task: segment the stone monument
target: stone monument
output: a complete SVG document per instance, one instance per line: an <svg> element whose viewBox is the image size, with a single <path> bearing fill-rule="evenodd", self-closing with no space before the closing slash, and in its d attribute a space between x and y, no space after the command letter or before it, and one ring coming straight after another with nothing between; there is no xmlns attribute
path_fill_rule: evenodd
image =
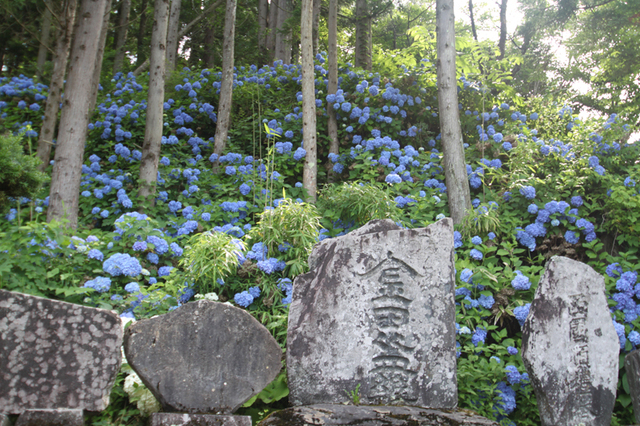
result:
<svg viewBox="0 0 640 426"><path fill-rule="evenodd" d="M616 393L618 375L619 343L612 321L605 294L604 278L587 265L571 259L557 256L548 261L531 305L530 312L524 325L522 341L522 356L536 394L542 425L561 425L608 426L611 419Z"/></svg>
<svg viewBox="0 0 640 426"><path fill-rule="evenodd" d="M289 401L295 405L348 403L357 393L360 403L368 405L410 405L435 408L455 408L457 403L453 242L453 224L451 219L444 219L425 228L417 229L403 229L389 220L374 221L342 237L325 240L315 246L309 258L310 272L297 277L294 283L288 330L287 369L290 392Z"/></svg>

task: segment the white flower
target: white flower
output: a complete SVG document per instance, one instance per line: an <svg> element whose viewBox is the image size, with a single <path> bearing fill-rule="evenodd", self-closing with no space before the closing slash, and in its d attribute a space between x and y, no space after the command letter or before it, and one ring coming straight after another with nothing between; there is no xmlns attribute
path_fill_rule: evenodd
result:
<svg viewBox="0 0 640 426"><path fill-rule="evenodd" d="M131 401L137 398L136 405L142 416L148 416L152 413L161 411L161 406L160 404L153 395L144 385L139 377L136 373L132 372L125 380L124 386L124 390L128 395Z"/></svg>

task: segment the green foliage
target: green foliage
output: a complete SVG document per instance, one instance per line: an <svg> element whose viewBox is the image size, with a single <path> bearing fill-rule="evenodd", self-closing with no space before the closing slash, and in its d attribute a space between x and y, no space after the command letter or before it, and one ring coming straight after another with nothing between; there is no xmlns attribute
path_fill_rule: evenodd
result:
<svg viewBox="0 0 640 426"><path fill-rule="evenodd" d="M33 198L39 191L42 186L48 179L46 175L38 170L40 162L37 158L24 153L22 138L18 136L5 135L0 135L0 207L0 211L4 210L9 204L7 198L12 197L16 198L21 197Z"/></svg>
<svg viewBox="0 0 640 426"><path fill-rule="evenodd" d="M244 248L244 244L230 235L221 232L209 231L192 236L185 247L183 255L179 262L188 276L196 282L197 288L206 293L219 287L218 280L223 280L228 276L235 272L238 264L238 256Z"/></svg>
<svg viewBox="0 0 640 426"><path fill-rule="evenodd" d="M359 383L358 383L355 388L354 390L348 391L345 390L345 392L351 401L354 405L359 405L360 401L360 388L361 384Z"/></svg>

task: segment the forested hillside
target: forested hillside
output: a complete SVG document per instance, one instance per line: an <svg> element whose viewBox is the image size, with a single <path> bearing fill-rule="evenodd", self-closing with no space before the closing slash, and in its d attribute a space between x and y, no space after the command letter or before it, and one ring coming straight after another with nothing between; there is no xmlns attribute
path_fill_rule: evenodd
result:
<svg viewBox="0 0 640 426"><path fill-rule="evenodd" d="M272 333L284 351L293 279L309 270L308 257L315 242L349 233L372 219L390 218L405 228L425 227L446 216L455 221L457 367L459 406L509 425L540 425L535 396L521 357L522 328L547 259L557 254L585 262L604 277L612 319L619 338L621 359L640 344L640 263L640 167L638 159L640 2L502 0L496 13L470 0L455 22L444 13L450 2L365 0L350 2L312 0L0 0L0 288L118 311L123 318L138 320L167 312L196 299L218 300L246 309ZM143 424L158 405L125 364L119 374L108 410L90 417L92 424ZM257 420L289 403L285 370L272 384L241 410ZM626 372L622 362L612 425L634 422ZM514 32L507 32L507 22L517 9L523 17ZM477 34L496 34L484 41ZM442 42L447 30L452 41Z"/></svg>

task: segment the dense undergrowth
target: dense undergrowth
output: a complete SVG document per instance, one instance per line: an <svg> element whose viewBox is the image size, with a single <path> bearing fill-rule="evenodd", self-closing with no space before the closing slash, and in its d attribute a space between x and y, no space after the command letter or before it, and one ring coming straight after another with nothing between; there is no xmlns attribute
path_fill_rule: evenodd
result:
<svg viewBox="0 0 640 426"><path fill-rule="evenodd" d="M165 126L155 205L141 205L135 196L145 121L146 79L119 74L102 88L86 145L81 192L79 227L72 237L61 224L46 224L47 188L32 198L12 198L0 218L0 288L116 310L124 317L139 319L160 314L201 297L244 307L267 327L284 349L292 279L308 270L307 257L315 241L342 235L374 218L391 218L406 227L422 227L448 215L447 195L441 163L434 66L426 59L413 68L400 67L394 76L380 76L345 66L340 69L340 92L327 96L323 56L317 57L316 76L321 193L316 206L302 203L305 196L301 182L304 157L301 118L300 72L297 66L238 67L236 75L232 128L219 173L211 171L220 73L186 69L173 75L165 101ZM637 280L640 216L638 146L626 143L630 130L617 116L582 123L567 104L539 99L504 98L463 79L459 93L461 116L474 211L455 234L459 405L509 425L539 425L535 398L520 356L521 330L546 260L559 254L587 263L604 276L614 324L620 338L621 356L639 345L640 284ZM21 136L25 146L32 144L41 123L47 88L23 76L0 80L0 130ZM109 409L92 418L92 424L142 424L154 402L132 383L135 378L125 366L116 384ZM286 382L284 373L243 410L258 419L273 409L286 406ZM621 369L613 425L634 422L624 368ZM340 154L328 154L325 107L330 101L339 114Z"/></svg>

